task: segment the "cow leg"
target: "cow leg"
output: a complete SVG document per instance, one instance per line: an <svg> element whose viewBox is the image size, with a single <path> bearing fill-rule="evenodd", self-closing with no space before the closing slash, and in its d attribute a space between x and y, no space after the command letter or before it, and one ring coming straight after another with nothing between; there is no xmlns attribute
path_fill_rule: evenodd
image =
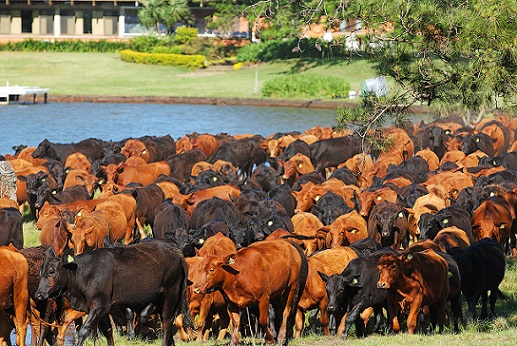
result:
<svg viewBox="0 0 517 346"><path fill-rule="evenodd" d="M77 346L83 346L87 338L95 326L98 324L99 320L109 313L110 308L110 304L103 303L102 300L108 300L106 299L100 299L98 298L93 300L91 309L90 310L88 316L86 320L80 329L78 333L78 341Z"/></svg>
<svg viewBox="0 0 517 346"><path fill-rule="evenodd" d="M221 309L221 311L219 311L219 321L220 327L218 335L217 340L223 340L226 334L228 325L229 325L230 321L230 317L228 314L228 310L226 309Z"/></svg>
<svg viewBox="0 0 517 346"><path fill-rule="evenodd" d="M355 305L348 313L345 319L345 327L344 331L343 338L347 339L348 338L348 334L351 327L355 322L358 318L360 314L364 309L364 307L362 303L358 303L360 304Z"/></svg>
<svg viewBox="0 0 517 346"><path fill-rule="evenodd" d="M296 338L300 338L305 320L304 313L301 309L298 308L296 312L295 323L295 333L294 337Z"/></svg>
<svg viewBox="0 0 517 346"><path fill-rule="evenodd" d="M259 324L265 333L265 339L268 344L274 344L274 338L272 333L268 326L269 306L269 296L263 295L259 301L258 307L259 309ZM280 337L283 331L285 339L285 327L283 330L282 328L284 324L284 319L281 326L279 333L279 343L280 341Z"/></svg>
<svg viewBox="0 0 517 346"><path fill-rule="evenodd" d="M481 303L482 301L481 310L481 319L486 319L488 316L487 309L487 305L488 291L485 290L481 295Z"/></svg>
<svg viewBox="0 0 517 346"><path fill-rule="evenodd" d="M231 304L229 304L228 309L232 324L233 331L231 343L230 345L234 346L239 344L239 339L240 317L240 313L238 309L234 306Z"/></svg>
<svg viewBox="0 0 517 346"><path fill-rule="evenodd" d="M136 334L134 326L134 313L131 309L127 308L125 309L124 310L124 314L126 318L127 322L127 327L126 325L128 338L133 339L136 337Z"/></svg>
<svg viewBox="0 0 517 346"><path fill-rule="evenodd" d="M330 335L329 324L330 319L327 311L328 299L324 298L320 303L319 307L320 315L320 323L323 328L324 334L324 335L328 336Z"/></svg>
<svg viewBox="0 0 517 346"><path fill-rule="evenodd" d="M59 346L60 345L64 345L65 338L66 332L70 324L76 320L84 316L85 314L86 313L82 312L68 308L65 312L65 316L63 321L62 323L58 328L58 334L56 340Z"/></svg>
<svg viewBox="0 0 517 346"><path fill-rule="evenodd" d="M112 325L108 314L106 314L100 319L99 324L101 331L105 337L107 341L108 346L115 346L114 342Z"/></svg>
<svg viewBox="0 0 517 346"><path fill-rule="evenodd" d="M13 297L15 314L14 322L16 329L16 341L18 346L25 346L25 342L27 330L27 314L29 302L29 298L27 288L22 289L19 282L15 282L14 287L14 293ZM27 285L27 281L25 281L25 285Z"/></svg>
<svg viewBox="0 0 517 346"><path fill-rule="evenodd" d="M409 334L414 334L417 327L418 317L418 316L422 301L422 297L420 294L416 294L412 302L411 303L409 313L407 320L408 335Z"/></svg>
<svg viewBox="0 0 517 346"><path fill-rule="evenodd" d="M396 333L400 332L400 326L399 322L398 317L400 311L400 307L398 303L395 301L388 301L388 320L389 318L391 324L392 330Z"/></svg>
<svg viewBox="0 0 517 346"><path fill-rule="evenodd" d="M498 294L497 289L490 291L490 312L492 317L495 316L495 306L497 299Z"/></svg>
<svg viewBox="0 0 517 346"><path fill-rule="evenodd" d="M213 301L214 300L209 298L206 294L205 296L202 300L200 305L197 323L196 327L198 331L197 339L195 340L200 343L203 339L203 331L205 327L206 321Z"/></svg>
<svg viewBox="0 0 517 346"><path fill-rule="evenodd" d="M287 297L285 300L285 307L283 313L282 320L282 324L279 330L277 339L278 343L283 345L287 343L287 329L288 323L292 323L291 320L293 312L295 313L296 311L297 300L299 299L299 285L295 283L288 289Z"/></svg>

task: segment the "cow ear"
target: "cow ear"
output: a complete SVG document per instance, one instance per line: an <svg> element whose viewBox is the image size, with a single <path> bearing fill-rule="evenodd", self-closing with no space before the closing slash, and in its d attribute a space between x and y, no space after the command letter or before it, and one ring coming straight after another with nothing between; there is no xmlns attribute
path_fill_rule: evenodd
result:
<svg viewBox="0 0 517 346"><path fill-rule="evenodd" d="M77 263L75 262L75 258L73 254L73 249L68 249L63 253L62 260L62 266L67 269L74 271L77 269Z"/></svg>
<svg viewBox="0 0 517 346"><path fill-rule="evenodd" d="M327 281L328 283L329 278L330 277L326 274L320 271L317 271L317 272L322 280L326 283Z"/></svg>
<svg viewBox="0 0 517 346"><path fill-rule="evenodd" d="M201 257L201 255L199 249L198 249L194 247L196 257Z"/></svg>
<svg viewBox="0 0 517 346"><path fill-rule="evenodd" d="M360 282L359 284L358 276L354 276L350 281L348 284L349 286L354 287L361 287Z"/></svg>

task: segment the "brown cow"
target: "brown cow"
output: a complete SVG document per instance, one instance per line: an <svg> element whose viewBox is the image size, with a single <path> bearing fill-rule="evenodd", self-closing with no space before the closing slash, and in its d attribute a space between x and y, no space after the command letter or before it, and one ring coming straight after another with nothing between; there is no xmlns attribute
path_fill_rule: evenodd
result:
<svg viewBox="0 0 517 346"><path fill-rule="evenodd" d="M428 148L424 148L426 149L421 150L416 153L415 152L415 156L419 156L421 157L428 163L429 171L435 171L439 166L439 159L437 155L431 150Z"/></svg>
<svg viewBox="0 0 517 346"><path fill-rule="evenodd" d="M87 173L91 173L91 163L89 159L84 154L80 152L75 152L77 153L70 154L66 159L65 164L64 166L66 170L71 169L76 169L86 171Z"/></svg>
<svg viewBox="0 0 517 346"><path fill-rule="evenodd" d="M329 191L331 191L342 197L349 208L354 208L354 202L355 196L359 194L360 192L359 188L354 185L347 185L342 181L336 178L331 178L318 185L317 185L310 181L303 185L300 191L291 191L291 194L296 198L296 207L295 212L304 211L308 211L318 200L321 197Z"/></svg>
<svg viewBox="0 0 517 346"><path fill-rule="evenodd" d="M110 164L107 166L100 166L106 173L108 182L113 182L120 185L126 186L131 183L140 183L145 186L153 183L160 174L163 174L167 176L170 174L170 166L164 161L149 163L145 166L128 166L123 163L115 164Z"/></svg>
<svg viewBox="0 0 517 346"><path fill-rule="evenodd" d="M423 184L425 186L432 184L440 185L444 186L450 198L456 198L461 190L467 187L473 186L474 182L472 177L462 172L456 172L446 171L429 177Z"/></svg>
<svg viewBox="0 0 517 346"><path fill-rule="evenodd" d="M400 330L399 317L400 312L408 314L407 322L408 334L414 334L417 326L418 315L421 307L430 306L435 306L440 334L443 330L446 315L445 308L449 291L448 266L446 261L432 250L426 250L422 252L405 252L397 256L391 253L385 254L379 259L378 266L380 278L377 284L378 289L388 289L388 318L392 328L397 334Z"/></svg>
<svg viewBox="0 0 517 346"><path fill-rule="evenodd" d="M515 219L515 215L512 206L502 197L495 196L482 202L478 208L472 213L472 229L475 240L478 241L484 238L490 238L495 240L506 250L511 249L512 257L517 257L517 252L516 248L515 237L512 233L512 225ZM511 243L509 247L508 242L511 238Z"/></svg>
<svg viewBox="0 0 517 346"><path fill-rule="evenodd" d="M287 329L288 321L293 317L296 310L296 304L305 284L307 273L307 262L302 252L285 240L273 240L255 243L238 251L236 255L224 256L225 257L211 256L205 257L199 266L200 270L194 272L193 288L194 292L200 293L218 289L225 295L232 321L233 333L231 344L236 346L239 342L240 312L245 308L252 305L258 305L259 311L259 324L265 332L266 342L270 344L274 342L274 338L268 326L268 308L273 299L277 303L278 313L282 315L282 321L277 338L279 343L287 343Z"/></svg>
<svg viewBox="0 0 517 346"><path fill-rule="evenodd" d="M498 122L493 122L495 123L490 123L483 127L480 132L487 134L492 139L494 151L494 156L498 156L506 152L508 148L510 139L510 135L508 131L504 132L502 126L502 124Z"/></svg>
<svg viewBox="0 0 517 346"><path fill-rule="evenodd" d="M210 134L199 134L199 135L191 137L190 142L190 149L200 149L204 153L207 158L213 155L219 146L216 137Z"/></svg>
<svg viewBox="0 0 517 346"><path fill-rule="evenodd" d="M419 221L421 216L425 213L429 213L433 214L442 209L446 207L444 199L432 193L419 197L415 202L412 208L407 208L408 214L408 231L414 241L418 241L420 234L420 230L418 226Z"/></svg>
<svg viewBox="0 0 517 346"><path fill-rule="evenodd" d="M459 150L448 150L444 155L439 164L441 166L445 163L447 162L451 162L457 164L466 157L466 155L463 151Z"/></svg>
<svg viewBox="0 0 517 346"><path fill-rule="evenodd" d="M296 140L292 135L287 135L281 137L277 139L268 139L260 146L264 149L268 149L269 155L271 158L275 158L280 155L287 146Z"/></svg>
<svg viewBox="0 0 517 346"><path fill-rule="evenodd" d="M197 204L206 199L209 199L213 197L218 197L225 200L230 201L236 198L240 195L240 191L237 187L229 185L222 185L194 192L187 195L179 194L175 195L171 202L179 205L185 209L189 215L191 214L193 209L197 206Z"/></svg>
<svg viewBox="0 0 517 346"><path fill-rule="evenodd" d="M337 168L345 167L352 171L353 173L357 175L363 172L370 170L373 165L373 160L370 155L366 155L365 153L361 153L353 156L353 157L338 165Z"/></svg>
<svg viewBox="0 0 517 346"><path fill-rule="evenodd" d="M294 228L294 234L304 236L310 237L315 235L319 229L323 227L323 223L314 215L310 213L306 212L299 212L291 218ZM300 240L301 245L304 250L304 253L308 256L317 251L323 248L323 244L316 238L318 237L312 237L312 238Z"/></svg>
<svg viewBox="0 0 517 346"><path fill-rule="evenodd" d="M87 191L90 198L92 198L94 195L98 180L96 176L83 170L77 169L70 169L66 177L63 186L63 190L73 186L79 185L84 187Z"/></svg>
<svg viewBox="0 0 517 346"><path fill-rule="evenodd" d="M46 201L40 211L35 227L41 231L40 236L40 243L44 246L52 246L56 254L60 256L68 248L69 234L66 230L61 218L61 210L56 206L51 204Z"/></svg>
<svg viewBox="0 0 517 346"><path fill-rule="evenodd" d="M470 246L470 241L465 231L462 230L455 226L451 226L440 230L434 238L433 241L435 243L439 246L442 252L447 252L447 247L452 248L458 247L464 249Z"/></svg>
<svg viewBox="0 0 517 346"><path fill-rule="evenodd" d="M137 139L128 139L124 145L121 149L121 153L127 157L138 156L142 157L147 163L151 162L151 158L150 153L145 144L141 140Z"/></svg>
<svg viewBox="0 0 517 346"><path fill-rule="evenodd" d="M392 203L397 203L397 192L389 187L378 188L374 191L365 190L361 192L359 196L360 204L360 216L367 217L374 206L384 200L386 200Z"/></svg>
<svg viewBox="0 0 517 346"><path fill-rule="evenodd" d="M321 228L318 232L325 240L327 248L331 248L349 245L357 241L368 237L367 224L364 218L358 214L358 212L354 210L344 215L339 216L332 224Z"/></svg>
<svg viewBox="0 0 517 346"><path fill-rule="evenodd" d="M382 178L386 176L389 165L398 165L403 162L403 158L400 152L391 153L391 152L379 157L372 166L369 170L364 171L358 179L358 183L361 189L365 189L369 187L373 184L373 177Z"/></svg>
<svg viewBox="0 0 517 346"><path fill-rule="evenodd" d="M357 258L357 253L349 247L337 247L319 252L308 258L309 269L307 280L298 305L295 322L295 337L300 337L305 319L304 314L308 311L312 309L318 308L320 315L320 322L326 336L331 334L328 327L329 321L329 317L327 312L328 298L326 290L326 284L322 279L318 272L324 273L329 276L341 273L352 259Z"/></svg>
<svg viewBox="0 0 517 346"><path fill-rule="evenodd" d="M40 158L35 158L31 155L36 149L36 147L27 147L20 152L17 157L18 159L22 159L31 162L32 165L36 167L36 166L40 166L44 164L47 160L48 159Z"/></svg>
<svg viewBox="0 0 517 346"><path fill-rule="evenodd" d="M25 341L27 330L27 311L29 303L28 282L28 263L24 256L19 253L13 246L2 246L0 249L0 262L2 266L0 277L0 311L2 311L11 301L14 307L15 315L14 321L16 329L16 344L20 346L25 346ZM0 344L4 344L3 335L0 335Z"/></svg>
<svg viewBox="0 0 517 346"><path fill-rule="evenodd" d="M298 153L285 162L279 161L279 165L283 166L284 172L282 179L292 183L296 182L301 175L312 172L314 171L314 167L309 157L306 156L300 153Z"/></svg>
<svg viewBox="0 0 517 346"><path fill-rule="evenodd" d="M70 233L69 243L74 250L74 254L78 255L84 252L93 250L104 247L105 238L109 238L110 228L110 217L108 213L102 210L97 210L85 215L85 211L76 212L73 223L63 218L66 230Z"/></svg>

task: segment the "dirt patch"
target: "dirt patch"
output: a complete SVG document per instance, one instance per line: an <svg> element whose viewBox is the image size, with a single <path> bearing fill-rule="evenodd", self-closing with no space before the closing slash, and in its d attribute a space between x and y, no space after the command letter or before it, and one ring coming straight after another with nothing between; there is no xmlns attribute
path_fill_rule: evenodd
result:
<svg viewBox="0 0 517 346"><path fill-rule="evenodd" d="M193 71L181 74L175 75L179 77L195 78L219 75L233 71L233 66L231 65L213 65L215 66L210 66L206 68Z"/></svg>

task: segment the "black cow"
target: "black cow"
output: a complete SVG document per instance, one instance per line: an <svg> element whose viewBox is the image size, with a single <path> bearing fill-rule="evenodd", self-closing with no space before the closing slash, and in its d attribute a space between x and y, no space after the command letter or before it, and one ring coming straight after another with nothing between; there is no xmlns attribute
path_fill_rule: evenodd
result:
<svg viewBox="0 0 517 346"><path fill-rule="evenodd" d="M360 141L351 136L342 136L344 137L333 138L320 140L310 145L309 144L310 152L310 157L316 172L321 174L329 167L337 167L339 164L344 162L355 155L361 152L361 146Z"/></svg>
<svg viewBox="0 0 517 346"><path fill-rule="evenodd" d="M236 167L238 167L243 177L251 177L254 164L258 165L266 161L266 156L265 149L260 148L260 143L265 139L258 135L251 137L229 142L221 145L211 157L206 161L212 164L219 160L230 162Z"/></svg>
<svg viewBox="0 0 517 346"><path fill-rule="evenodd" d="M341 312L347 312L343 337L347 338L351 325L355 323L357 336L362 337L366 336L366 330L364 325L364 321L360 319L360 315L367 307L373 307L375 312L376 319L375 330L379 327L383 319L382 314L382 308L387 309L387 291L377 288L377 282L379 279L379 272L377 269L377 264L380 257L388 251L382 250L369 255L363 256L351 260L345 269L341 274L335 274L329 277L321 272L318 273L326 283L326 288L329 301L327 308L330 314L335 314Z"/></svg>
<svg viewBox="0 0 517 346"><path fill-rule="evenodd" d="M204 153L199 149L195 149L179 154L175 154L170 156L166 158L166 162L170 165L170 176L184 183L189 180L192 171L192 167L197 163L201 161L205 161L206 157Z"/></svg>
<svg viewBox="0 0 517 346"><path fill-rule="evenodd" d="M413 184L402 187L399 191L397 198L397 204L401 205L408 208L412 208L414 205L416 200L420 197L428 194L429 192L425 186L418 184Z"/></svg>
<svg viewBox="0 0 517 346"><path fill-rule="evenodd" d="M18 249L22 249L23 247L24 236L23 235L23 227L22 216L19 210L15 208L9 207L11 208L4 208L0 209L0 246L11 244Z"/></svg>
<svg viewBox="0 0 517 346"><path fill-rule="evenodd" d="M440 210L434 214L426 213L422 214L418 223L420 231L419 240L434 239L439 231L448 227L455 226L464 231L472 244L474 240L471 223L471 215L457 205L453 205Z"/></svg>
<svg viewBox="0 0 517 346"><path fill-rule="evenodd" d="M294 211L296 206L296 200L291 193L292 189L288 184L283 184L269 190L267 194L268 198L281 204L284 208L288 216L291 217L294 215Z"/></svg>
<svg viewBox="0 0 517 346"><path fill-rule="evenodd" d="M191 214L191 228L197 230L212 220L217 219L224 221L229 227L237 224L242 219L242 215L238 208L232 203L217 197L212 197L212 198L204 200L197 204Z"/></svg>
<svg viewBox="0 0 517 346"><path fill-rule="evenodd" d="M62 190L66 176L66 171L64 167L64 164L59 161L52 159L50 159L43 163L43 166L47 168L49 172L50 175L52 175L57 183L58 189Z"/></svg>
<svg viewBox="0 0 517 346"><path fill-rule="evenodd" d="M131 191L132 196L135 198L137 206L136 207L136 217L138 226L142 231L144 225L147 224L153 227L156 213L156 208L165 200L165 196L163 190L159 186L155 184L151 184L140 188L136 188Z"/></svg>
<svg viewBox="0 0 517 346"><path fill-rule="evenodd" d="M26 191L27 193L27 198L30 209L30 215L32 219L36 219L36 210L35 204L37 197L37 191L40 186L46 183L51 189L56 190L58 189L58 185L56 181L53 176L48 174L44 172L39 172L34 174L29 174L26 179L26 183L27 187Z"/></svg>
<svg viewBox="0 0 517 346"><path fill-rule="evenodd" d="M414 156L406 160L399 165L396 166L391 164L388 168L388 174L399 169L404 169L410 172L412 177L412 181L416 183L422 183L427 180L427 175L429 172L429 167L427 162L422 157L418 156Z"/></svg>
<svg viewBox="0 0 517 346"><path fill-rule="evenodd" d="M453 256L459 266L461 277L461 289L467 301L469 313L468 319L471 320L475 318L475 308L480 298L482 299L481 319L486 319L488 315L487 312L487 305L488 291L490 291L490 311L493 316L494 314L495 305L498 295L502 295L498 287L504 277L506 266L505 258L502 247L494 240L488 238L484 238L465 249L457 248L449 249L448 247L447 252Z"/></svg>
<svg viewBox="0 0 517 346"><path fill-rule="evenodd" d="M494 167L502 166L507 169L517 170L517 152L508 152L510 153L505 153L499 156L491 157L487 156L483 157L479 160L479 165L490 165Z"/></svg>
<svg viewBox="0 0 517 346"><path fill-rule="evenodd" d="M308 157L310 157L310 152L309 145L305 142L299 139L298 139L288 145L284 150L276 159L274 162L275 165L277 165L277 162L281 161L285 162L298 153L302 154Z"/></svg>
<svg viewBox="0 0 517 346"><path fill-rule="evenodd" d="M462 151L467 155L471 154L479 150L485 153L489 156L494 157L494 151L493 142L491 137L483 133L478 133L476 134L468 134L464 137L462 147Z"/></svg>
<svg viewBox="0 0 517 346"><path fill-rule="evenodd" d="M151 304L155 306L161 317L163 333L163 346L174 345L172 329L172 321L186 301L187 272L188 267L180 251L172 242L164 240L153 240L146 242L126 246L103 248L74 257L68 252L61 258L56 257L53 249L47 250L45 261L40 271L40 281L36 295L39 300L62 295L67 298L72 308L89 314L78 333L78 346L82 346L88 336L98 324L109 341L109 346L114 344L110 320L108 314L111 309L119 307L129 308L138 313ZM159 263L153 266L153 270L149 270L150 263Z"/></svg>
<svg viewBox="0 0 517 346"><path fill-rule="evenodd" d="M145 145L150 157L149 162L165 161L169 156L176 154L176 144L174 140L169 134L160 137L152 136L144 136L139 138Z"/></svg>
<svg viewBox="0 0 517 346"><path fill-rule="evenodd" d="M418 147L421 149L429 148L431 150L437 155L440 160L442 159L447 149L446 144L448 141L449 137L444 130L440 127L434 125L430 125L425 128L417 133L417 139Z"/></svg>
<svg viewBox="0 0 517 346"><path fill-rule="evenodd" d="M43 184L37 189L36 194L35 208L40 210L46 200L51 204L55 205L74 202L80 200L85 200L89 199L89 194L84 186L76 185L66 189L62 191L58 191L51 188L48 184Z"/></svg>
<svg viewBox="0 0 517 346"><path fill-rule="evenodd" d="M318 217L319 220L325 225L329 225L333 223L338 217L347 213L351 210L350 209L342 197L331 191L327 191L324 195L320 197L315 205L314 204L311 210L311 213Z"/></svg>
<svg viewBox="0 0 517 346"><path fill-rule="evenodd" d="M188 215L184 209L180 206L172 203L171 199L167 199L155 209L155 215L154 224L152 230L154 238L159 239L166 239L165 234L178 228L190 229L190 219Z"/></svg>
<svg viewBox="0 0 517 346"><path fill-rule="evenodd" d="M374 239L383 246L390 246L397 251L402 243L404 248L407 247L408 239L408 214L407 210L393 203L383 200L373 208L370 214L368 222L368 237Z"/></svg>
<svg viewBox="0 0 517 346"><path fill-rule="evenodd" d="M103 151L103 141L91 138L90 139L86 139L77 143L67 144L53 143L46 139L43 140L32 154L32 157L37 158L48 158L57 160L63 164L66 162L66 158L71 154L75 152L81 152L92 161L101 159Z"/></svg>
<svg viewBox="0 0 517 346"><path fill-rule="evenodd" d="M337 169L332 173L331 178L335 178L340 180L342 181L347 185L353 185L358 186L358 183L357 176L354 174L355 173L346 167L342 167Z"/></svg>
<svg viewBox="0 0 517 346"><path fill-rule="evenodd" d="M213 187L227 184L224 177L222 173L213 171L212 169L208 169L201 172L199 174L194 180L194 184L188 193L193 192L197 190L205 189Z"/></svg>
<svg viewBox="0 0 517 346"><path fill-rule="evenodd" d="M267 166L264 164L260 164L255 170L252 174L251 179L256 181L260 186L264 192L268 192L275 187L279 185L280 179L281 174L275 169L273 167Z"/></svg>
<svg viewBox="0 0 517 346"><path fill-rule="evenodd" d="M316 185L318 185L324 182L325 178L320 174L314 171L312 172L301 175L292 188L295 191L300 191L303 185L307 183L308 182L312 182Z"/></svg>

